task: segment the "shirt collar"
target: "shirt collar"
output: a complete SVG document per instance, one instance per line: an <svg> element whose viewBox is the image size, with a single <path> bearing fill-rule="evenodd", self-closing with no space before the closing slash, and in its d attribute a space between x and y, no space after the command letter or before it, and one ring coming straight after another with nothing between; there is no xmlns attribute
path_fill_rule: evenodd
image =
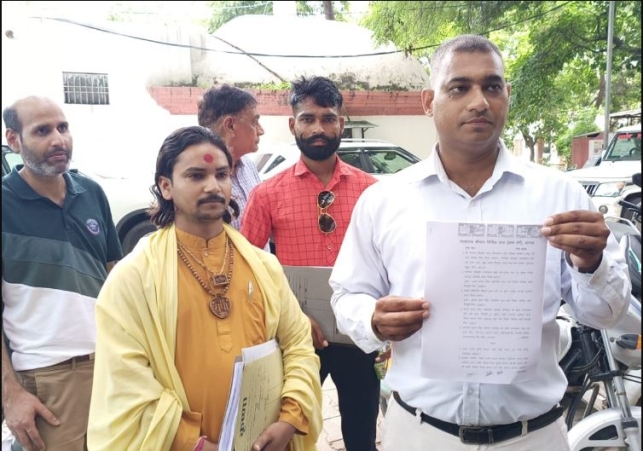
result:
<svg viewBox="0 0 643 451"><path fill-rule="evenodd" d="M426 159L413 165L400 173L400 176L410 182L418 182L433 177L437 177L441 182L448 182L448 177L439 156L438 148L438 144L436 143L430 156ZM511 154L502 141L500 139L499 144L499 152L492 178L499 179L504 173L514 174L524 179L525 164Z"/></svg>
<svg viewBox="0 0 643 451"><path fill-rule="evenodd" d="M331 180L335 180L344 175L350 175L350 171L347 163L344 163L335 153L336 162L333 174ZM301 177L307 174L314 175L306 165L301 157L296 163L294 171L294 176Z"/></svg>
<svg viewBox="0 0 643 451"><path fill-rule="evenodd" d="M175 226L177 240L184 245L190 248L197 249L204 249L206 248L216 250L220 250L224 248L226 235L225 231L208 240L206 240L199 236L194 235Z"/></svg>
<svg viewBox="0 0 643 451"><path fill-rule="evenodd" d="M21 164L22 165L17 165L13 168L11 173L7 176L6 181L13 191L21 198L25 200L34 200L44 198L34 190L22 177L18 172L25 166ZM68 172L62 173L66 184L66 190L69 195L75 196L86 191L84 187L75 182L71 177Z"/></svg>

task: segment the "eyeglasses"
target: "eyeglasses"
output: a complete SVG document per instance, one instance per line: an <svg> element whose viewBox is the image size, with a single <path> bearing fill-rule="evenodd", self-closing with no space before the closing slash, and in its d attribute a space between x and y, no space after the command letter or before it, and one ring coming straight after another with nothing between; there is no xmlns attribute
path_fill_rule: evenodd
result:
<svg viewBox="0 0 643 451"><path fill-rule="evenodd" d="M318 223L319 228L322 233L332 233L336 228L336 222L332 216L325 211L331 206L335 199L334 193L330 191L323 191L318 194L317 201L317 205L319 210Z"/></svg>

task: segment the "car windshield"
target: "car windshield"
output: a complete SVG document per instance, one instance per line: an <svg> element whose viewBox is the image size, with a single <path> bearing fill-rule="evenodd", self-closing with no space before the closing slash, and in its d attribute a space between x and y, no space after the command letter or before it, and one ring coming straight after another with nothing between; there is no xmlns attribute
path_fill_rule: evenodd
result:
<svg viewBox="0 0 643 451"><path fill-rule="evenodd" d="M611 143L606 156L605 160L609 161L622 160L641 160L641 132L640 132L624 133L618 133Z"/></svg>
<svg viewBox="0 0 643 451"><path fill-rule="evenodd" d="M10 172L15 166L16 166L23 163L23 161L21 155L13 152L9 152L5 153L5 160L8 165L8 168Z"/></svg>
<svg viewBox="0 0 643 451"><path fill-rule="evenodd" d="M412 165L418 161L405 154L397 148L391 148L387 149L368 150L366 153L373 165L375 174L386 174L395 173Z"/></svg>

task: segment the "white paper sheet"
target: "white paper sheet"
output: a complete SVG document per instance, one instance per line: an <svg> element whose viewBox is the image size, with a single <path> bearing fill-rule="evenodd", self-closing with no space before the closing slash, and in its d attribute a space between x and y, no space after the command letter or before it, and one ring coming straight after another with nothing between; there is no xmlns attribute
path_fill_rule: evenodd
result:
<svg viewBox="0 0 643 451"><path fill-rule="evenodd" d="M540 351L542 328L542 304L547 240L540 234L541 225L527 224L500 224L427 222L425 297L431 303L430 316L422 327L422 345L421 376L429 378L475 382L504 384L529 380L534 376Z"/></svg>

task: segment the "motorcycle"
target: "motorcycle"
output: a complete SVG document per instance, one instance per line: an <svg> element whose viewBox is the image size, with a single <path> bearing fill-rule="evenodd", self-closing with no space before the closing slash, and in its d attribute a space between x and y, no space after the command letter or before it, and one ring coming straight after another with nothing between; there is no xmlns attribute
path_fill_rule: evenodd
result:
<svg viewBox="0 0 643 451"><path fill-rule="evenodd" d="M634 222L624 218L606 217L606 222L617 239L627 263L632 283L631 301L626 318L617 327L607 330L599 330L579 324L571 317L566 306L562 306L557 319L561 333L559 362L568 379L568 387L561 403L566 409L566 421L569 432L568 437L572 451L584 451L606 449L625 449L632 451L641 451L641 237L640 231L641 213L640 206L621 201L622 205L633 213ZM633 177L634 183L640 186L641 180L639 173ZM603 409L597 409L597 400L600 394L605 398L599 405ZM583 413L578 410L584 403L585 407Z"/></svg>

